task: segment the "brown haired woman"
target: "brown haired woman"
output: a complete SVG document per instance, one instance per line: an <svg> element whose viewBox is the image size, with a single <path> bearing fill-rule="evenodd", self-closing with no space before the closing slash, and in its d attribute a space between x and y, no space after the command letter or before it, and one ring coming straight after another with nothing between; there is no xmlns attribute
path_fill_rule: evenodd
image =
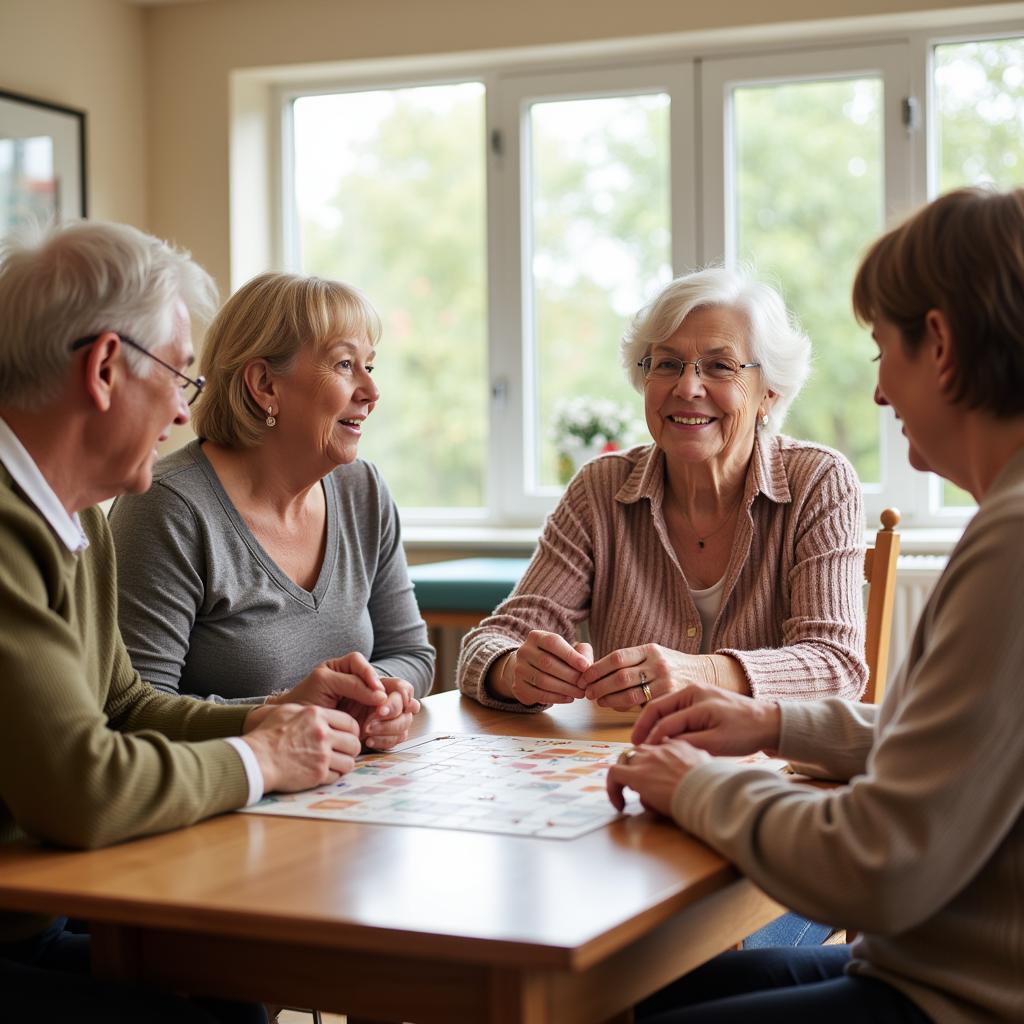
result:
<svg viewBox="0 0 1024 1024"><path fill-rule="evenodd" d="M432 682L433 656L408 578L395 506L377 469L356 457L362 430L380 395L370 376L381 323L363 294L337 281L270 272L253 279L228 300L210 327L200 366L207 379L193 416L199 439L160 461L150 491L118 500L109 516L118 551L120 627L137 671L158 689L212 700L252 702L318 672L331 671L349 677L354 697L348 711L361 720L364 744L384 749L405 738L418 702ZM361 704L359 694L382 685L389 698L376 709Z"/></svg>
<svg viewBox="0 0 1024 1024"><path fill-rule="evenodd" d="M639 1020L663 1022L886 1021L1018 1021L1024 1019L1024 883L1024 699L1024 543L1024 189L1004 194L970 188L943 196L874 244L858 272L853 292L855 314L873 328L879 363L876 402L891 406L903 424L913 466L940 474L971 493L979 504L921 616L906 661L879 708L837 700L768 703L696 685L649 704L635 727L636 754L609 772L609 793L618 806L625 787L724 854L769 895L808 916L839 922L861 933L852 946L746 951L723 954L637 1007ZM809 775L848 781L832 790L796 786L768 772L713 760L711 754L741 754L760 749L775 749Z"/></svg>

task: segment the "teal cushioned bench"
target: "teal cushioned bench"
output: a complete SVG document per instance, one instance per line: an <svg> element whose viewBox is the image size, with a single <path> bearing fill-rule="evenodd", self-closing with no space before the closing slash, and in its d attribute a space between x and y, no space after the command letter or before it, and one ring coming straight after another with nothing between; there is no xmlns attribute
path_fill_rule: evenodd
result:
<svg viewBox="0 0 1024 1024"><path fill-rule="evenodd" d="M525 571L530 560L521 558L468 558L409 566L409 573L414 584L417 603L428 625L472 625L488 614L509 595Z"/></svg>
<svg viewBox="0 0 1024 1024"><path fill-rule="evenodd" d="M459 635L473 628L507 597L517 584L529 563L529 558L469 558L409 566L409 570L420 612L430 632L430 639L438 653L434 684L435 691L452 688L455 684L455 668Z"/></svg>

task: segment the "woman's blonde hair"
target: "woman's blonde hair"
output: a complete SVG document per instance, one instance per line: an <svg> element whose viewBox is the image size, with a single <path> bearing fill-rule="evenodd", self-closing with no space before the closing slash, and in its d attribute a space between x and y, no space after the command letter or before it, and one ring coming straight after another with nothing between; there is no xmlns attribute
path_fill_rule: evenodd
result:
<svg viewBox="0 0 1024 1024"><path fill-rule="evenodd" d="M288 273L268 272L251 279L230 297L211 323L203 348L200 368L207 383L193 410L194 426L198 437L231 447L251 447L262 441L267 413L254 400L244 380L245 367L256 359L264 359L275 372L287 373L300 350L307 345L318 351L342 337L366 338L375 346L381 336L381 322L376 311L361 291L337 281Z"/></svg>

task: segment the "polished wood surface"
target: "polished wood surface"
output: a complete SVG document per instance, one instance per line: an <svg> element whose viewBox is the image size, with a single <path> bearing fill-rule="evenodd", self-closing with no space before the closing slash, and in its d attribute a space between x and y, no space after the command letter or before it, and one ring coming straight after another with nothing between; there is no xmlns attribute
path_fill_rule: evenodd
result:
<svg viewBox="0 0 1024 1024"><path fill-rule="evenodd" d="M231 814L183 830L98 851L66 852L22 844L0 852L0 907L67 913L93 921L97 965L108 974L141 978L179 988L414 1021L603 1021L627 1010L633 1002L767 922L779 909L714 853L667 822L643 813L571 841ZM466 732L627 740L633 718L580 702L535 716L491 711L451 692L426 699L415 733Z"/></svg>

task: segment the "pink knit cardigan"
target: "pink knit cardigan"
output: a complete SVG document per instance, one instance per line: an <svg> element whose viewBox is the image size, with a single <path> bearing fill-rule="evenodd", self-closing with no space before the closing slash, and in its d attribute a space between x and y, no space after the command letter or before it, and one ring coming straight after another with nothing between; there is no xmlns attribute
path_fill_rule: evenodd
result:
<svg viewBox="0 0 1024 1024"><path fill-rule="evenodd" d="M756 437L719 615L713 627L710 650L739 660L755 697L810 699L833 695L856 699L865 687L863 584L863 519L860 484L848 460L833 450L781 436L763 438ZM662 510L665 467L662 450L648 446L605 455L582 467L547 522L533 558L514 593L463 640L458 669L459 689L486 705L514 710L541 710L545 705L525 706L491 696L483 682L493 661L521 644L531 628L555 632L574 642L577 625L586 619L596 658L617 649L651 643L698 655L702 642L702 623L666 531Z"/></svg>

